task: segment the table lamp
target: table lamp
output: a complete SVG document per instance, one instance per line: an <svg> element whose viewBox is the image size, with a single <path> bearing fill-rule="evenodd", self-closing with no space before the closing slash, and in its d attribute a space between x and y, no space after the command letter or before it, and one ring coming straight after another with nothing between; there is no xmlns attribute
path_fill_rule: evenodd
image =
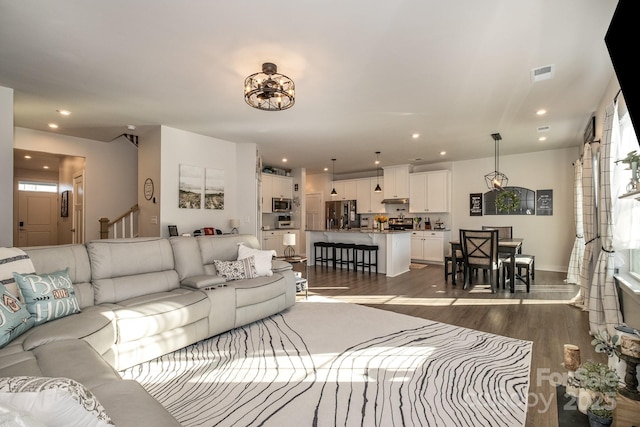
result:
<svg viewBox="0 0 640 427"><path fill-rule="evenodd" d="M240 226L240 222L239 219L230 219L230 225L232 229L231 232L231 234L238 234L238 227Z"/></svg>
<svg viewBox="0 0 640 427"><path fill-rule="evenodd" d="M295 255L295 251L293 247L296 244L295 239L295 234L290 233L288 234L284 234L283 237L283 243L286 247L284 251L284 256L288 258L293 258Z"/></svg>

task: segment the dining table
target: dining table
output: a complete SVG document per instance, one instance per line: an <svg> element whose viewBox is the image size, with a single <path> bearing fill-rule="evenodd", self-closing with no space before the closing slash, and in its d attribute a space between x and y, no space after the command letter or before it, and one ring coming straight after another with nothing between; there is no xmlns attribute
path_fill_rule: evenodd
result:
<svg viewBox="0 0 640 427"><path fill-rule="evenodd" d="M523 238L504 238L498 240L498 252L502 254L508 254L510 265L509 287L511 293L515 292L516 264L516 254L521 253L522 250ZM456 254L458 250L461 250L461 244L459 240L450 241L451 249L452 265L457 266L457 259ZM452 284L456 285L456 274L452 274Z"/></svg>

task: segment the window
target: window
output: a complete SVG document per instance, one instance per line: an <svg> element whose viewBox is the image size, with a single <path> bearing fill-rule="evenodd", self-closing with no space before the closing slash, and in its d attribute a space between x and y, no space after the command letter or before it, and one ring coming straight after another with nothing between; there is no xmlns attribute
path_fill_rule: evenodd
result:
<svg viewBox="0 0 640 427"><path fill-rule="evenodd" d="M53 193L57 193L58 189L57 184L50 183L36 182L23 181L19 181L18 186L18 190L21 191L46 192Z"/></svg>
<svg viewBox="0 0 640 427"><path fill-rule="evenodd" d="M630 265L629 272L631 276L640 281L640 249L630 249Z"/></svg>

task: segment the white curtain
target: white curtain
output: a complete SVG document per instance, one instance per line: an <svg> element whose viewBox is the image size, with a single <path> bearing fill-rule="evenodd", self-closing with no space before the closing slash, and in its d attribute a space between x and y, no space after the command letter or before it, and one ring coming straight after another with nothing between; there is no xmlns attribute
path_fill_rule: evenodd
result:
<svg viewBox="0 0 640 427"><path fill-rule="evenodd" d="M567 276L566 283L573 284L579 284L580 273L585 245L584 241L583 218L582 219L583 211L582 206L583 202L582 189L582 165L579 159L574 164L574 209L575 231L576 237L570 259Z"/></svg>
<svg viewBox="0 0 640 427"><path fill-rule="evenodd" d="M614 253L612 244L613 236L613 224L611 190L611 171L613 162L611 158L611 149L612 143L617 145L619 138L619 127L616 102L606 108L603 132L599 155L599 171L597 215L598 221L598 234L602 245L591 284L588 300L584 300L589 309L590 332L595 333L606 328L610 336L617 335L614 327L623 323L622 317L619 307L617 290L614 281ZM593 247L598 240L594 240Z"/></svg>
<svg viewBox="0 0 640 427"><path fill-rule="evenodd" d="M580 288L578 295L571 300L570 303L586 311L588 306L593 268L592 258L595 251L594 249L598 243L595 226L595 191L593 169L592 146L587 142L584 147L582 163L583 220L583 224L585 245L584 254L580 271L580 276L579 280Z"/></svg>

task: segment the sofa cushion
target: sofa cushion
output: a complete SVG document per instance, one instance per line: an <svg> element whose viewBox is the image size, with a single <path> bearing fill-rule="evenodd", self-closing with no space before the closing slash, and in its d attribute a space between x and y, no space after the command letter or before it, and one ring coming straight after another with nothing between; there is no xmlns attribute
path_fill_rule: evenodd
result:
<svg viewBox="0 0 640 427"><path fill-rule="evenodd" d="M122 308L115 310L117 336L116 343L121 343L134 341L193 323L201 319L206 319L209 313L210 305L206 296L203 292L184 289L178 289L170 292L156 293L142 296L122 302Z"/></svg>
<svg viewBox="0 0 640 427"><path fill-rule="evenodd" d="M151 293L170 291L179 287L178 275L174 267L174 259L171 245L167 239L157 238L136 238L132 239L107 239L88 242L87 246L91 265L96 304L114 303Z"/></svg>
<svg viewBox="0 0 640 427"><path fill-rule="evenodd" d="M35 273L39 274L63 270L68 267L68 272L74 287L77 300L81 309L94 304L94 299L93 290L91 284L91 269L88 255L86 247L81 244L70 244L68 245L29 247L23 249L32 261L35 268Z"/></svg>
<svg viewBox="0 0 640 427"><path fill-rule="evenodd" d="M46 274L26 274L13 273L25 301L27 309L34 317L35 323L37 325L81 311L79 306L71 280L68 273L68 267L63 270Z"/></svg>
<svg viewBox="0 0 640 427"><path fill-rule="evenodd" d="M93 394L83 385L71 379L27 376L0 378L0 402L18 413L28 414L29 420L43 423L43 425L56 425L65 426L72 425L93 426L97 427L114 425L104 408Z"/></svg>
<svg viewBox="0 0 640 427"><path fill-rule="evenodd" d="M23 304L18 299L15 295L11 293L2 285L0 285L0 348L4 347L14 339L28 330L34 325L34 318Z"/></svg>
<svg viewBox="0 0 640 427"><path fill-rule="evenodd" d="M212 265L214 260L218 260L229 261L238 259L238 243L244 243L247 247L260 248L260 245L256 237L252 235L219 235L217 236L199 236L195 238L199 245L201 251L202 261L205 266ZM206 274L212 274L208 271L205 271Z"/></svg>
<svg viewBox="0 0 640 427"><path fill-rule="evenodd" d="M22 301L24 301L20 293L13 274L15 272L28 274L35 271L33 264L27 253L21 249L15 248L0 247L0 284L4 285L8 290L11 293Z"/></svg>
<svg viewBox="0 0 640 427"><path fill-rule="evenodd" d="M253 256L255 259L255 268L258 276L270 276L273 274L272 267L272 260L276 255L276 250L262 250L249 247L242 243L238 244L238 260L244 259Z"/></svg>
<svg viewBox="0 0 640 427"><path fill-rule="evenodd" d="M42 374L36 358L31 351L22 351L14 353L0 355L0 377L5 377L26 375L37 376L41 376Z"/></svg>
<svg viewBox="0 0 640 427"><path fill-rule="evenodd" d="M205 274L200 248L197 240L192 237L179 236L175 237L171 237L169 240L172 247L176 271L178 272L180 282L181 281L188 277L201 276Z"/></svg>

